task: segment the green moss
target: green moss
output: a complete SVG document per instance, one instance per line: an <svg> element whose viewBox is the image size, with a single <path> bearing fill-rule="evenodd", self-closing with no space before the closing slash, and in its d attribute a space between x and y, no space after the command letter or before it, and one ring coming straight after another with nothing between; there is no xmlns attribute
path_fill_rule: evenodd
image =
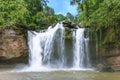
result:
<svg viewBox="0 0 120 80"><path fill-rule="evenodd" d="M65 28L65 38L68 39L72 39L72 32L69 28Z"/></svg>

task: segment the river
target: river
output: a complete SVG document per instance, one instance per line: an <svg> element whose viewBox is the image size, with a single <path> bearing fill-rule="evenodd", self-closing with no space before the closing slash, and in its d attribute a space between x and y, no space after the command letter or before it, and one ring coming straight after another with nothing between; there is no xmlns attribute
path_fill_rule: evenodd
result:
<svg viewBox="0 0 120 80"><path fill-rule="evenodd" d="M98 72L94 70L60 70L50 71L42 70L44 71L33 72L21 71L20 67L21 68L25 66L19 65L18 64L15 68L15 65L13 68L13 65L3 65L1 66L0 67L0 80L120 80L120 73L118 72Z"/></svg>

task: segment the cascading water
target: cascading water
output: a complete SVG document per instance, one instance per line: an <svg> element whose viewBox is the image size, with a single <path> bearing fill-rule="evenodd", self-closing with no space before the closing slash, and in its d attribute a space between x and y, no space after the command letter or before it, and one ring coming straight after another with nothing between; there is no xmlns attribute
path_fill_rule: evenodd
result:
<svg viewBox="0 0 120 80"><path fill-rule="evenodd" d="M65 30L62 24L60 23L58 23L53 29L51 26L45 31L36 32L32 31L28 31L28 42L30 55L29 56L29 69L34 71L35 70L40 70L44 68L48 68L52 69L57 68L61 68L63 69L68 67L68 62L67 57L69 57L68 54L65 53L65 38L64 40L65 34ZM76 30L71 31L73 32L73 57L68 58L72 60L71 64L74 65L69 68L81 68L88 67L90 63L89 60L89 50L88 48L89 38L85 38L84 35L84 28L80 28ZM72 46L72 43L70 43L71 44Z"/></svg>
<svg viewBox="0 0 120 80"><path fill-rule="evenodd" d="M54 65L56 66L55 67L59 68L57 67L63 67L65 61L64 54L64 27L62 26L63 25L58 23L53 29L51 26L50 26L46 32L44 32L40 31L39 33L32 31L28 31L28 43L30 51L30 53L29 58L30 56L29 63L30 67L28 68L33 69L39 68L37 69L39 69L44 66L45 68L45 66L48 67L53 67ZM59 58L55 59L54 60L53 50L54 44L56 44L58 48L58 51L60 51L56 54L58 55L57 57ZM54 64L58 64L59 62L59 65L56 65Z"/></svg>
<svg viewBox="0 0 120 80"><path fill-rule="evenodd" d="M85 54L86 52L85 59L86 59L85 62L86 64L84 65L88 68L92 67L90 60L90 59L89 46L89 37L87 38L85 38Z"/></svg>
<svg viewBox="0 0 120 80"><path fill-rule="evenodd" d="M89 38L85 38L84 35L84 33L85 29L83 28L79 28L75 31L73 31L73 52L74 56L73 61L73 67L76 68L81 68L90 67L89 52L89 48L88 50L89 46L88 48L89 40Z"/></svg>
<svg viewBox="0 0 120 80"><path fill-rule="evenodd" d="M42 54L41 56L42 51L43 51L41 46L39 45L41 45L40 42L40 38L38 34L38 33L28 31L28 38L29 50L29 54L30 52L29 57L29 64L32 70L32 68L39 68L42 64ZM34 33L34 34L33 35L33 33Z"/></svg>

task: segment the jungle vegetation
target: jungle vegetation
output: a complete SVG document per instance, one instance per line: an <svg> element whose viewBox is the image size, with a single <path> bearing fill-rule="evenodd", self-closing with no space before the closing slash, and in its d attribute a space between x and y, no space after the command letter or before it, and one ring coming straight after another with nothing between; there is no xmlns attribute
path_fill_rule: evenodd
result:
<svg viewBox="0 0 120 80"><path fill-rule="evenodd" d="M102 55L105 55L108 51L112 50L119 49L120 45L120 1L118 0L71 0L71 5L76 5L78 6L77 11L78 9L78 14L74 17L76 17L76 21L74 22L76 22L82 26L82 27L86 27L89 28L90 34L89 33L90 39L91 41L95 42L95 48L96 52L95 54L96 58L98 61L102 61Z"/></svg>
<svg viewBox="0 0 120 80"><path fill-rule="evenodd" d="M68 19L69 20L76 23L81 25L82 27L86 27L90 29L91 35L90 35L92 39L96 41L96 47L98 47L102 45L109 45L109 44L113 46L117 44L118 45L120 45L120 1L118 0L72 0L70 1L71 5L78 5L78 14L75 16L68 12L65 16L61 14L55 14L54 10L48 6L47 7L47 2L48 4L49 0L0 0L0 30L1 30L7 27L9 28L12 27L19 28L23 27L27 29L35 30L44 29L51 25L52 25L60 21Z"/></svg>
<svg viewBox="0 0 120 80"><path fill-rule="evenodd" d="M55 14L54 10L48 6L47 5L48 1L46 0L0 0L0 29L4 29L6 27L18 27L19 25L19 29L21 27L23 27L27 29L37 30L38 29L44 29L51 25L63 20L67 18L61 14Z"/></svg>
<svg viewBox="0 0 120 80"><path fill-rule="evenodd" d="M78 11L77 20L76 22L81 24L81 26L90 28L91 35L92 37L90 38L93 38L96 42L96 47L98 48L100 46L104 46L104 47L106 46L110 48L111 45L112 49L115 45L120 45L120 1L118 0L71 0L71 5L78 5L78 9L77 9Z"/></svg>

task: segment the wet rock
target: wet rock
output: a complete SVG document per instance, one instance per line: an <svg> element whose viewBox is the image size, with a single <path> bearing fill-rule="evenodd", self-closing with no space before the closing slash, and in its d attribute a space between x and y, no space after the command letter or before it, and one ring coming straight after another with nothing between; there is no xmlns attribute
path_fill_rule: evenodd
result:
<svg viewBox="0 0 120 80"><path fill-rule="evenodd" d="M110 56L112 57L108 57L107 60L108 64L111 65L112 68L116 71L120 71L120 56Z"/></svg>
<svg viewBox="0 0 120 80"><path fill-rule="evenodd" d="M106 59L106 63L115 71L120 71L120 45L115 45L117 46L111 46L111 48L103 52L102 56Z"/></svg>
<svg viewBox="0 0 120 80"><path fill-rule="evenodd" d="M27 42L25 36L25 34L23 34L16 30L10 29L5 29L2 31L0 31L0 61L14 59L14 60L21 57L21 58L27 56L28 56L28 51Z"/></svg>
<svg viewBox="0 0 120 80"><path fill-rule="evenodd" d="M63 21L63 26L71 29L78 29L79 25L76 24L72 22L68 21Z"/></svg>
<svg viewBox="0 0 120 80"><path fill-rule="evenodd" d="M107 66L103 64L98 64L97 67L97 71L104 72L114 72L114 70L109 66Z"/></svg>

